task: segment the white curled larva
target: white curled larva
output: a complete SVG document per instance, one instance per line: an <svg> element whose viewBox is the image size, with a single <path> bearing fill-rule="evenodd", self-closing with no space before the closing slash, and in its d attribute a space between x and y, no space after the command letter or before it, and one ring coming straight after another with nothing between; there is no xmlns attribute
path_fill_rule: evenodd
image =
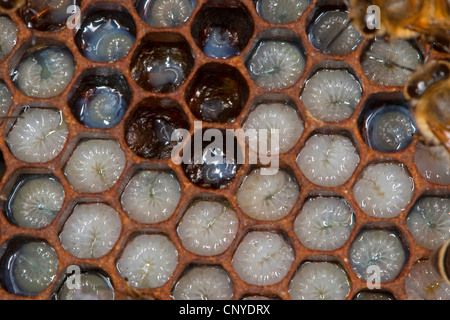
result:
<svg viewBox="0 0 450 320"><path fill-rule="evenodd" d="M132 178L125 188L121 198L121 203L123 208L132 219L142 223L148 224L161 222L168 219L172 215L176 208L181 197L181 188L177 179L170 173L146 170L138 173Z"/></svg>
<svg viewBox="0 0 450 320"><path fill-rule="evenodd" d="M450 154L448 150L442 145L436 146L426 146L422 143L418 143L415 152L415 160L416 166L420 174L426 178L430 182L441 185L450 185Z"/></svg>
<svg viewBox="0 0 450 320"><path fill-rule="evenodd" d="M36 229L42 228L50 224L54 219L61 209L64 201L64 190L61 184L55 179L51 177L45 176L44 177L30 178L21 183L14 191L9 207L11 215L15 223L20 227Z"/></svg>
<svg viewBox="0 0 450 320"><path fill-rule="evenodd" d="M37 294L43 290L52 282L56 275L59 263L57 255L54 249L48 244L44 242L33 242L24 243L13 256L10 260L8 267L10 270L12 289L12 293L28 296Z"/></svg>
<svg viewBox="0 0 450 320"><path fill-rule="evenodd" d="M317 185L324 187L336 187L345 183L352 175L360 160L358 152L350 139L340 135L330 135L316 134L308 140L297 158L297 162L301 170L308 180Z"/></svg>
<svg viewBox="0 0 450 320"><path fill-rule="evenodd" d="M424 197L418 201L409 214L407 220L407 226L417 243L421 246L431 250L437 250L444 242L450 238L450 198L428 197Z"/></svg>
<svg viewBox="0 0 450 320"><path fill-rule="evenodd" d="M350 283L347 273L341 267L334 263L328 262L307 262L302 265L296 273L289 286L289 293L292 299L297 300L345 300L350 292Z"/></svg>
<svg viewBox="0 0 450 320"><path fill-rule="evenodd" d="M255 219L270 221L278 220L289 214L296 202L300 193L300 189L293 177L283 170L278 170L276 174L272 175L261 175L261 169L255 169L246 177L236 194L236 199L239 206L245 214Z"/></svg>
<svg viewBox="0 0 450 320"><path fill-rule="evenodd" d="M257 10L260 16L265 20L269 22L282 24L296 21L302 14L305 11L309 4L309 0L259 0L257 3Z"/></svg>
<svg viewBox="0 0 450 320"><path fill-rule="evenodd" d="M12 103L12 97L11 93L5 83L1 80L0 81L0 118L6 116L9 110Z"/></svg>
<svg viewBox="0 0 450 320"><path fill-rule="evenodd" d="M381 282L389 282L395 279L399 274L403 268L406 258L405 251L397 234L387 230L366 230L357 237L352 244L350 250L350 261L353 269L360 279L365 280L374 273L372 267L380 268L378 273Z"/></svg>
<svg viewBox="0 0 450 320"><path fill-rule="evenodd" d="M282 41L261 41L248 63L248 69L251 77L258 85L265 89L271 90L282 89L290 87L299 79L305 68L305 59L299 48L294 44Z"/></svg>
<svg viewBox="0 0 450 320"><path fill-rule="evenodd" d="M285 277L291 266L294 260L294 251L281 235L272 232L252 231L247 234L242 240L237 249L232 259L232 264L236 272L241 279L247 283L260 286L271 285L278 283Z"/></svg>
<svg viewBox="0 0 450 320"><path fill-rule="evenodd" d="M17 42L17 29L13 21L9 17L5 16L0 16L0 61L4 60L11 52Z"/></svg>
<svg viewBox="0 0 450 320"><path fill-rule="evenodd" d="M346 70L321 70L316 73L306 82L305 87L301 95L301 99L303 103L308 110L314 117L323 121L334 122L345 120L350 117L361 100L362 94L362 89L361 85L355 77Z"/></svg>
<svg viewBox="0 0 450 320"><path fill-rule="evenodd" d="M199 201L190 206L183 216L177 228L178 235L184 248L198 255L211 256L220 254L226 251L236 236L239 224L236 214L232 209L221 203L216 201Z"/></svg>
<svg viewBox="0 0 450 320"><path fill-rule="evenodd" d="M309 199L304 205L294 222L294 230L297 236L304 246L312 250L318 250L329 251L339 249L346 243L349 238L354 226L354 215L352 209L344 199L333 197L318 197Z"/></svg>
<svg viewBox="0 0 450 320"><path fill-rule="evenodd" d="M152 26L161 27L176 27L184 23L188 19L191 14L193 9L193 5L192 0L153 0L149 10L147 10L145 17L147 22Z"/></svg>
<svg viewBox="0 0 450 320"><path fill-rule="evenodd" d="M67 139L68 133L68 126L60 110L39 108L27 108L19 117L5 139L11 151L16 158L25 162L34 163L41 163L53 160L63 149Z"/></svg>
<svg viewBox="0 0 450 320"><path fill-rule="evenodd" d="M405 288L408 300L450 300L450 285L445 282L439 274L432 266L428 260L419 260L412 268L405 280Z"/></svg>
<svg viewBox="0 0 450 320"><path fill-rule="evenodd" d="M375 40L370 46L366 52L361 62L362 67L365 74L371 81L377 84L385 86L404 86L409 77L416 68L420 66L423 62L420 52L409 42L405 40L396 40L391 42L387 42L383 40Z"/></svg>
<svg viewBox="0 0 450 320"><path fill-rule="evenodd" d="M177 283L172 293L173 300L229 300L233 298L234 290L232 282L227 272L220 267L212 266L195 266L186 272Z"/></svg>
<svg viewBox="0 0 450 320"><path fill-rule="evenodd" d="M178 263L178 253L174 245L166 236L156 234L150 235L146 234L142 234L133 239L125 248L117 264L120 275L127 280L128 284L139 289L155 288L164 285L172 275Z"/></svg>
<svg viewBox="0 0 450 320"><path fill-rule="evenodd" d="M107 254L114 246L120 235L122 227L121 221L116 211L108 205L100 203L91 203L89 204L80 204L75 207L72 213L65 223L60 236L61 243L64 249L73 255L79 258L100 258Z"/></svg>
<svg viewBox="0 0 450 320"><path fill-rule="evenodd" d="M66 280L56 296L58 300L114 300L114 290L110 281L110 280L102 275L92 272L88 272L86 273L82 273L79 277L79 286L73 284L71 279Z"/></svg>
<svg viewBox="0 0 450 320"><path fill-rule="evenodd" d="M52 46L39 49L33 52L23 60L19 64L13 76L13 81L22 92L26 95L35 98L51 98L59 95L64 91L74 76L75 70L75 63L72 54L66 49Z"/></svg>
<svg viewBox="0 0 450 320"><path fill-rule="evenodd" d="M259 135L257 136L255 141L253 141L251 136L248 144L253 151L257 151L260 145L265 146L264 150L268 151L273 149L271 146L271 130L278 130L279 140L279 153L283 153L287 152L294 147L300 138L304 130L304 126L302 121L294 108L286 104L280 103L264 103L258 105L249 115L243 126L244 133L250 130L254 130L258 133L263 129L267 130L267 139L261 140ZM257 143L255 147L253 142Z"/></svg>
<svg viewBox="0 0 450 320"><path fill-rule="evenodd" d="M356 201L360 207L366 214L379 218L392 218L397 216L406 209L412 198L414 190L414 181L402 164L390 163L380 163L376 164L372 164L365 168L362 174L353 187L353 194Z"/></svg>
<svg viewBox="0 0 450 320"><path fill-rule="evenodd" d="M118 142L111 140L102 140L92 139L80 143L74 151L65 168L64 172L69 182L74 189L80 192L93 193L103 192L110 189L117 182L123 171L126 163L125 155Z"/></svg>

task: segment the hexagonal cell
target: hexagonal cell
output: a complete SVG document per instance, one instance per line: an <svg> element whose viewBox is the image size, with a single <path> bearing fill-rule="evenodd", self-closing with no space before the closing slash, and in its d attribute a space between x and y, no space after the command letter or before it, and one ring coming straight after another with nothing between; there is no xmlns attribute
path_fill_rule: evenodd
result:
<svg viewBox="0 0 450 320"><path fill-rule="evenodd" d="M126 186L120 198L121 204L124 210L132 219L141 223L149 224L162 222L170 218L178 205L181 195L181 189L180 184L174 172L170 170L140 168L133 176Z"/></svg>
<svg viewBox="0 0 450 320"><path fill-rule="evenodd" d="M420 174L424 177L429 181L435 184L444 185L450 185L450 153L443 145L433 146L428 146L424 144L419 142L416 147L414 158L416 166Z"/></svg>
<svg viewBox="0 0 450 320"><path fill-rule="evenodd" d="M450 197L426 196L422 196L416 203L410 212L407 218L407 225L408 229L413 236L416 242L421 246L430 250L436 250L450 238Z"/></svg>
<svg viewBox="0 0 450 320"><path fill-rule="evenodd" d="M222 123L232 122L237 118L244 107L249 96L249 89L246 81L237 69L225 64L213 63L208 63L201 67L188 87L186 91L185 99L195 117L203 121Z"/></svg>
<svg viewBox="0 0 450 320"><path fill-rule="evenodd" d="M122 224L118 214L113 208L106 204L102 203L82 203L75 206L72 213L66 221L62 230L59 236L62 247L71 254L79 258L100 258L107 254L112 249L119 238L122 228Z"/></svg>
<svg viewBox="0 0 450 320"><path fill-rule="evenodd" d="M367 215L379 218L392 218L396 217L404 211L409 204L413 196L415 186L413 178L403 164L392 162L374 163L367 166L358 178L353 187L353 194L356 201L360 207Z"/></svg>
<svg viewBox="0 0 450 320"><path fill-rule="evenodd" d="M247 175L236 193L236 200L242 211L253 219L269 221L273 221L281 219L285 217L290 213L298 199L300 192L300 187L291 173L286 170L279 170L273 175L263 175L261 169L258 168L253 170Z"/></svg>
<svg viewBox="0 0 450 320"><path fill-rule="evenodd" d="M184 37L177 33L163 32L165 33L151 33L145 36L136 50L131 60L130 69L132 77L140 87L148 91L160 93L167 93L175 90L182 85L194 66L194 57L189 44Z"/></svg>
<svg viewBox="0 0 450 320"><path fill-rule="evenodd" d="M298 155L297 162L301 170L308 180L317 185L324 187L336 187L346 183L350 178L358 165L360 160L358 151L354 145L348 133L344 132L340 133L334 133L328 134L316 133L309 138L304 147Z"/></svg>
<svg viewBox="0 0 450 320"><path fill-rule="evenodd" d="M364 73L370 81L378 85L385 86L401 86L405 85L409 77L416 68L423 64L423 58L420 49L413 43L406 40L397 40L390 42L380 39L374 39L368 46L365 51L361 56L361 63Z"/></svg>
<svg viewBox="0 0 450 320"><path fill-rule="evenodd" d="M359 104L362 97L363 89L359 78L351 67L345 63L338 61L325 61L315 65L312 72L301 93L300 97L304 105L311 115L320 120L328 122L339 122L347 119L352 115Z"/></svg>
<svg viewBox="0 0 450 320"><path fill-rule="evenodd" d="M253 48L246 60L246 67L252 79L261 87L268 90L279 90L288 88L298 81L304 70L306 62L306 58L300 37L296 34L286 29L270 29L262 32L257 38L254 43Z"/></svg>
<svg viewBox="0 0 450 320"><path fill-rule="evenodd" d="M176 230L182 244L185 249L198 255L207 256L212 256L224 253L235 239L239 225L237 216L230 203L224 199L197 199L192 202L178 223Z"/></svg>
<svg viewBox="0 0 450 320"><path fill-rule="evenodd" d="M310 18L312 20L307 29L308 34L311 44L319 51L332 55L345 55L350 53L356 49L362 40L363 38L359 32L351 22L347 8L347 6L344 1L319 1L319 2Z"/></svg>
<svg viewBox="0 0 450 320"><path fill-rule="evenodd" d="M414 264L409 274L405 279L405 288L407 296L409 300L450 300L450 285L443 279L432 265L429 260L423 259Z"/></svg>
<svg viewBox="0 0 450 320"><path fill-rule="evenodd" d="M270 150L270 154L281 153L285 153L291 150L296 144L300 138L304 130L304 125L302 120L298 113L296 104L292 98L286 95L272 94L260 96L256 98L249 114L242 127L248 139L248 146L251 151L256 152L261 149L263 154ZM273 129L278 131L278 144L276 147L271 145ZM263 132L267 132L264 139Z"/></svg>
<svg viewBox="0 0 450 320"><path fill-rule="evenodd" d="M19 13L25 24L30 28L41 31L58 31L66 27L69 23L69 19L75 11L74 6L80 6L81 2L80 0L68 0L52 1L26 0L24 5L20 8Z"/></svg>
<svg viewBox="0 0 450 320"><path fill-rule="evenodd" d="M182 147L183 155L181 160L181 164L187 178L193 183L204 188L221 189L226 188L229 183L234 179L240 166L245 160L243 156L242 151L233 132L228 130L224 130L205 128L200 131L197 131L187 144Z"/></svg>
<svg viewBox="0 0 450 320"><path fill-rule="evenodd" d="M136 39L136 25L132 17L126 9L120 5L110 2L106 3L95 4L88 8L84 19L81 24L80 28L75 35L75 43L82 54L88 59L101 62L111 62L120 60L127 56Z"/></svg>
<svg viewBox="0 0 450 320"><path fill-rule="evenodd" d="M280 282L287 274L295 258L295 253L288 237L283 234L269 231L250 231L244 236L233 255L232 262L233 268L241 279L248 284L262 286L273 285Z"/></svg>
<svg viewBox="0 0 450 320"><path fill-rule="evenodd" d="M131 89L125 77L118 70L107 68L93 68L85 71L75 83L68 97L69 106L75 118L81 123L88 127L95 128L104 129L113 127L120 122L131 100Z"/></svg>
<svg viewBox="0 0 450 320"><path fill-rule="evenodd" d="M407 249L404 245L398 231L394 229L380 228L364 228L358 234L352 243L349 252L349 256L352 267L357 276L364 280L371 278L375 275L380 283L390 282L397 278L404 266L408 258L409 253Z"/></svg>
<svg viewBox="0 0 450 320"><path fill-rule="evenodd" d="M355 295L352 300L371 300L375 301L390 300L396 300L394 296L389 292L380 290L363 290L355 294Z"/></svg>
<svg viewBox="0 0 450 320"><path fill-rule="evenodd" d="M178 253L170 238L162 234L137 234L132 237L121 254L117 262L117 268L120 274L127 282L131 286L138 289L144 289L160 287L166 283L172 275L178 263Z"/></svg>
<svg viewBox="0 0 450 320"><path fill-rule="evenodd" d="M137 0L135 3L136 10L143 21L148 24L155 27L177 27L185 23L189 19L196 4L196 0Z"/></svg>
<svg viewBox="0 0 450 320"><path fill-rule="evenodd" d="M97 193L107 191L115 185L121 176L126 164L125 154L117 141L104 139L88 139L81 140L73 152L64 169L64 173L72 187L79 192L90 193Z"/></svg>
<svg viewBox="0 0 450 320"><path fill-rule="evenodd" d="M191 264L186 268L174 287L171 295L173 300L230 300L233 298L234 290L232 281L228 274L221 266L211 265L197 265Z"/></svg>
<svg viewBox="0 0 450 320"><path fill-rule="evenodd" d="M17 29L14 23L8 16L4 15L0 15L0 31L1 29L0 36L0 61L4 60L11 52L17 42L18 35Z"/></svg>
<svg viewBox="0 0 450 320"><path fill-rule="evenodd" d="M320 196L307 199L294 222L294 230L301 243L306 247L312 250L332 251L341 248L349 239L355 224L355 217L353 209L350 205L344 198L336 197L324 197Z"/></svg>
<svg viewBox="0 0 450 320"><path fill-rule="evenodd" d="M181 137L179 135L180 130L189 130L189 123L187 117L179 105L173 100L166 98L161 99L155 98L147 98L138 104L136 108L126 121L125 128L125 139L130 149L136 154L141 157L149 159L165 159L170 158L174 147L179 143Z"/></svg>
<svg viewBox="0 0 450 320"><path fill-rule="evenodd" d="M81 265L71 265L62 275L64 276L58 281L62 282L53 295L52 298L56 300L114 300L114 288L110 276L104 271L96 267Z"/></svg>
<svg viewBox="0 0 450 320"><path fill-rule="evenodd" d="M350 293L351 285L347 272L340 264L332 260L328 261L308 261L302 262L290 283L289 288L289 293L292 299L297 300L345 300Z"/></svg>
<svg viewBox="0 0 450 320"><path fill-rule="evenodd" d="M252 0L255 4L257 12L263 19L269 22L274 23L284 24L293 22L297 21L309 5L311 1L307 0L292 0L288 1L282 0Z"/></svg>
<svg viewBox="0 0 450 320"><path fill-rule="evenodd" d="M74 76L76 67L73 55L67 47L59 42L49 39L39 39L34 41L30 41L22 46L16 53L12 64L9 69L11 78L17 88L24 94L33 98L44 98L48 99L60 95L68 86Z"/></svg>
<svg viewBox="0 0 450 320"><path fill-rule="evenodd" d="M245 48L253 33L254 27L250 12L240 1L232 0L213 0L204 5L196 16L192 26L191 33L196 43L205 54L214 58L230 58L240 54L241 51Z"/></svg>
<svg viewBox="0 0 450 320"><path fill-rule="evenodd" d="M5 82L1 79L0 80L0 117L6 117L6 116L9 111L13 99L10 91L8 87Z"/></svg>
<svg viewBox="0 0 450 320"><path fill-rule="evenodd" d="M0 261L1 270L0 277L2 285L9 293L21 296L33 296L44 290L53 280L56 276L59 262L56 252L50 244L39 238L24 236L16 236L9 239L5 244L6 248Z"/></svg>
<svg viewBox="0 0 450 320"><path fill-rule="evenodd" d="M358 124L362 135L367 145L375 150L386 153L392 153L399 152L407 148L413 140L415 135L418 131L414 120L409 108L409 102L405 99L401 93L379 93L373 95L368 99L358 120Z"/></svg>
<svg viewBox="0 0 450 320"><path fill-rule="evenodd" d="M20 174L17 178L12 188L8 193L8 199L4 205L4 212L11 223L22 228L39 229L43 228L51 224L61 210L65 197L64 189L58 179L51 174Z"/></svg>
<svg viewBox="0 0 450 320"><path fill-rule="evenodd" d="M61 110L54 108L51 104L35 103L30 104L17 109L7 123L5 131L6 135L5 140L9 148L15 157L22 161L30 163L44 163L52 160L60 154L66 144L68 135L68 126L64 118Z"/></svg>

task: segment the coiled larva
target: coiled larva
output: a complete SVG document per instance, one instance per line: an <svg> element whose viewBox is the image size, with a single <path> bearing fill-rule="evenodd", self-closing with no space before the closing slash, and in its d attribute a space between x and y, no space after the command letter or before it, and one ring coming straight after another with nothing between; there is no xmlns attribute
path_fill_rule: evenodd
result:
<svg viewBox="0 0 450 320"><path fill-rule="evenodd" d="M100 274L95 272L89 271L90 272L85 272L79 275L79 286L71 285L70 286L66 279L56 296L57 300L114 300L114 290L111 283L110 279Z"/></svg>
<svg viewBox="0 0 450 320"><path fill-rule="evenodd" d="M304 246L312 250L319 250L330 251L339 249L346 243L349 238L354 226L354 215L352 209L344 199L333 197L318 197L309 199L304 205L294 222L294 229L297 236Z"/></svg>
<svg viewBox="0 0 450 320"><path fill-rule="evenodd" d="M221 203L216 201L199 201L190 206L180 221L177 228L177 233L184 248L198 255L211 256L220 254L227 250L236 236L239 224L236 214L232 209Z"/></svg>
<svg viewBox="0 0 450 320"><path fill-rule="evenodd" d="M20 160L31 163L41 163L50 161L57 157L64 147L68 134L68 127L61 111L56 109L34 108L25 108L24 112L20 115L6 137L5 140L14 156Z"/></svg>
<svg viewBox="0 0 450 320"><path fill-rule="evenodd" d="M232 260L232 264L236 272L241 279L247 283L260 286L276 284L284 278L289 270L294 260L294 251L290 245L285 241L281 235L272 232L252 231L244 237L236 250Z"/></svg>
<svg viewBox="0 0 450 320"><path fill-rule="evenodd" d="M178 253L174 245L166 236L156 234L150 235L146 234L142 234L133 239L125 248L120 258L117 263L117 267L121 276L126 279L129 285L138 289L155 288L164 285L172 275L178 263Z"/></svg>
<svg viewBox="0 0 450 320"><path fill-rule="evenodd" d="M416 147L414 160L419 173L429 181L436 184L443 185L450 185L450 153L443 145L433 146L427 146L419 142Z"/></svg>
<svg viewBox="0 0 450 320"><path fill-rule="evenodd" d="M344 120L350 117L361 100L362 94L362 89L361 85L353 75L346 70L331 70L325 69L317 72L306 82L305 87L301 95L301 99L303 103L308 110L314 117L324 121L334 122Z"/></svg>
<svg viewBox="0 0 450 320"><path fill-rule="evenodd" d="M271 90L282 89L290 87L299 79L305 68L305 59L300 49L293 43L282 41L261 41L255 51L251 56L248 62L248 70L252 78L257 84L265 89Z"/></svg>
<svg viewBox="0 0 450 320"><path fill-rule="evenodd" d="M190 16L193 10L196 1L188 0L142 0L138 6L138 11L145 22L156 27L176 27L182 25Z"/></svg>
<svg viewBox="0 0 450 320"><path fill-rule="evenodd" d="M55 46L48 46L34 49L22 59L12 76L13 81L23 94L35 98L51 98L59 95L65 90L73 78L75 71L75 64L73 56L68 49Z"/></svg>
<svg viewBox="0 0 450 320"><path fill-rule="evenodd" d="M397 234L388 230L365 230L355 239L350 248L350 261L353 269L360 279L366 280L371 273L370 267L375 266L379 268L378 274L381 282L389 282L395 279L402 270L406 260L406 254L401 242Z"/></svg>
<svg viewBox="0 0 450 320"><path fill-rule="evenodd" d="M412 268L405 280L405 289L409 300L450 300L450 286L442 278L439 274L432 266L428 260L419 260Z"/></svg>
<svg viewBox="0 0 450 320"><path fill-rule="evenodd" d="M17 41L17 29L13 21L9 17L5 16L0 16L0 61L4 60L11 52L15 45Z"/></svg>
<svg viewBox="0 0 450 320"><path fill-rule="evenodd" d="M1 79L0 82L0 117L5 117L7 114L12 103L13 98L10 91L6 85Z"/></svg>
<svg viewBox="0 0 450 320"><path fill-rule="evenodd" d="M336 187L342 185L350 179L360 160L359 155L355 147L349 138L339 135L332 135L316 134L308 140L297 158L297 162L301 170L308 180L319 186L328 187Z"/></svg>
<svg viewBox="0 0 450 320"><path fill-rule="evenodd" d="M350 283L346 271L336 264L329 262L305 262L297 271L289 286L289 293L292 299L297 300L345 300L350 292Z"/></svg>
<svg viewBox="0 0 450 320"><path fill-rule="evenodd" d="M262 220L272 221L280 219L288 215L294 206L300 194L300 189L294 178L285 171L280 170L274 175L261 175L261 169L255 169L246 177L236 194L236 199L239 206L245 214L255 219Z"/></svg>
<svg viewBox="0 0 450 320"><path fill-rule="evenodd" d="M54 178L50 176L32 176L21 180L9 198L7 208L15 224L20 227L38 229L45 227L51 223L62 208L65 195L62 185Z"/></svg>
<svg viewBox="0 0 450 320"><path fill-rule="evenodd" d="M231 280L227 272L220 267L212 266L195 266L186 272L177 283L172 293L173 299L178 300L229 300L233 298L234 288Z"/></svg>
<svg viewBox="0 0 450 320"><path fill-rule="evenodd" d="M74 189L80 192L95 193L106 191L116 184L124 169L126 161L124 152L117 141L92 139L80 143L74 151L65 168L64 172L69 182Z"/></svg>
<svg viewBox="0 0 450 320"><path fill-rule="evenodd" d="M309 5L309 0L259 0L257 3L257 10L261 17L265 20L269 22L276 23L288 23L296 21L302 14Z"/></svg>
<svg viewBox="0 0 450 320"><path fill-rule="evenodd" d="M113 247L120 235L122 224L117 212L108 205L100 203L91 203L89 204L80 204L75 207L72 213L65 223L60 236L61 243L64 249L79 258L100 258L109 252Z"/></svg>
<svg viewBox="0 0 450 320"><path fill-rule="evenodd" d="M121 203L123 208L131 218L139 222L148 224L161 222L168 219L172 215L176 208L181 197L181 188L179 183L175 177L170 173L147 170L137 173L126 186L121 198Z"/></svg>

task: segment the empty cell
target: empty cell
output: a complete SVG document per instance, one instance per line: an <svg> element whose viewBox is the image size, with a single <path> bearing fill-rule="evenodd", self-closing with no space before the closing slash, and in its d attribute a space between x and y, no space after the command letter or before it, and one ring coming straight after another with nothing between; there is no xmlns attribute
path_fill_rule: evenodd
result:
<svg viewBox="0 0 450 320"><path fill-rule="evenodd" d="M80 204L75 207L72 213L65 223L60 236L61 243L64 249L79 258L100 258L107 254L113 247L119 238L122 228L122 224L117 212L108 205L100 203L92 203L88 204Z"/></svg>
<svg viewBox="0 0 450 320"><path fill-rule="evenodd" d="M74 23L72 15L81 10L79 9L75 11L74 6L80 6L80 0L50 0L46 1L34 0L22 1L26 4L20 8L20 15L28 27L40 31L58 31L67 26L72 26Z"/></svg>
<svg viewBox="0 0 450 320"><path fill-rule="evenodd" d="M236 236L239 224L236 214L230 206L217 201L207 201L201 200L192 204L183 216L177 227L177 232L182 244L184 248L198 255L211 256L220 254L226 251Z"/></svg>
<svg viewBox="0 0 450 320"><path fill-rule="evenodd" d="M291 266L294 260L295 254L292 248L281 235L273 232L253 231L247 234L242 240L233 256L232 264L239 277L244 281L249 284L262 286L275 284L281 281L285 277Z"/></svg>
<svg viewBox="0 0 450 320"><path fill-rule="evenodd" d="M357 203L364 212L369 215L380 218L394 218L404 211L410 202L414 192L414 180L405 168L403 164L393 163L380 163L376 164L372 164L365 168L362 174L353 187L353 194Z"/></svg>

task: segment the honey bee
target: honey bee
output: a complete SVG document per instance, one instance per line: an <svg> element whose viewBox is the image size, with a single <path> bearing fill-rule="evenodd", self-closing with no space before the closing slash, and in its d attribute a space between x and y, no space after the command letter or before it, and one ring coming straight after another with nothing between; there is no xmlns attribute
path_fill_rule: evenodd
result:
<svg viewBox="0 0 450 320"><path fill-rule="evenodd" d="M14 11L21 7L25 4L26 0L0 0L0 12L5 12L5 13Z"/></svg>
<svg viewBox="0 0 450 320"><path fill-rule="evenodd" d="M409 79L404 89L404 96L411 101L413 108L412 112L414 116L417 126L425 143L431 145L443 144L450 152L450 62L442 60L433 60L416 70Z"/></svg>
<svg viewBox="0 0 450 320"><path fill-rule="evenodd" d="M448 50L450 43L450 0L348 0L349 6L349 13L357 29L366 37L371 37L385 35L389 37L402 39L413 38L419 36L428 41L434 40L441 44ZM369 25L369 15L374 14L372 13L379 9L378 26ZM377 9L371 13L371 8Z"/></svg>

